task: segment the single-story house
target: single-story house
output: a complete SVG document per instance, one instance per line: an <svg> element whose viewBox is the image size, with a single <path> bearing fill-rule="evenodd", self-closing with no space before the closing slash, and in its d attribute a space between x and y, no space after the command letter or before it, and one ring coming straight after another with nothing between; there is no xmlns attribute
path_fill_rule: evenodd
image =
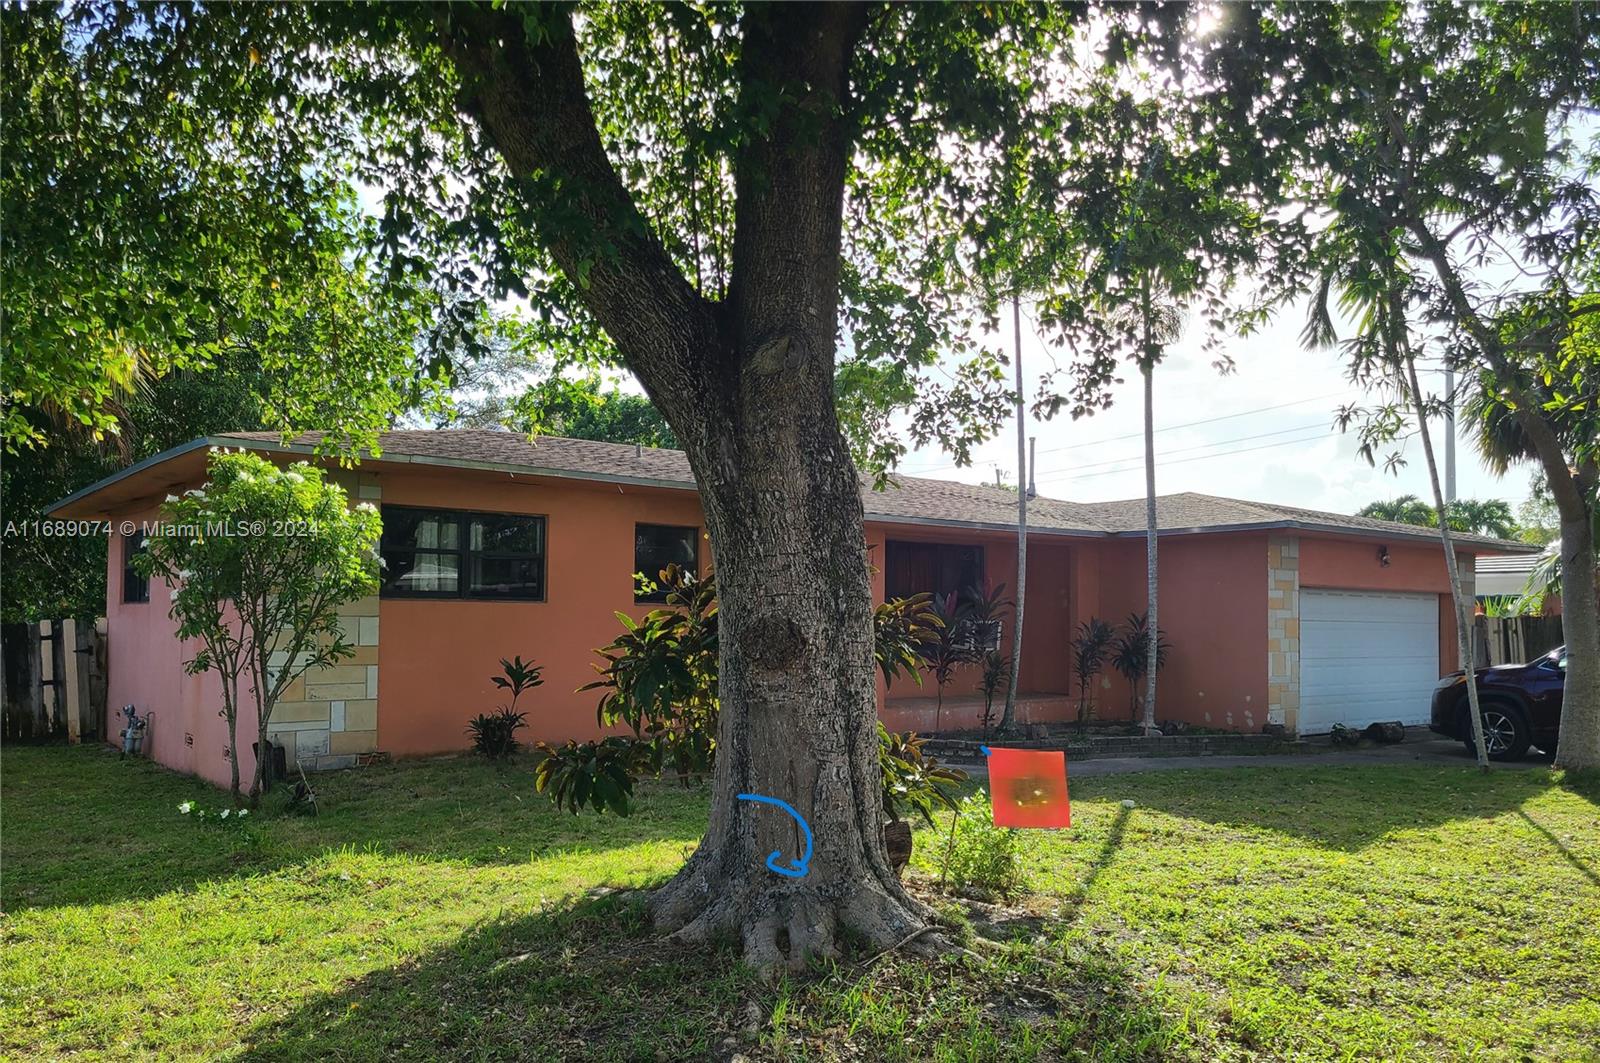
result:
<svg viewBox="0 0 1600 1063"><path fill-rule="evenodd" d="M709 560L698 498L686 458L676 451L484 430L386 432L379 455L332 473L356 498L381 506L387 569L380 593L345 610L356 658L297 682L275 712L271 730L306 767L339 766L367 754L420 755L465 748L467 720L503 701L491 682L501 658L518 654L544 665L544 685L525 698L529 739L558 740L596 735L595 694L574 692L593 677L594 651L619 632L615 611L642 612L633 577L675 559L702 570ZM1251 733L1272 722L1302 734L1382 720L1426 722L1430 689L1457 662L1455 627L1441 545L1428 529L1347 515L1186 493L1159 498L1161 625L1173 649L1160 682L1160 718ZM1083 504L1040 497L1031 502L1020 716L1026 722L1070 719L1076 709L1069 639L1090 616L1117 623L1145 607L1144 501ZM864 487L865 529L876 599L983 583L1015 585L1015 495L1005 489L902 476L884 492ZM186 676L181 663L193 652L175 637L165 591L151 588L125 565L138 540L115 533L108 560L109 705L132 703L152 717L148 746L159 762L215 780L226 779L229 757L215 676ZM210 447L249 448L283 461L315 458L313 436L286 443L270 432L205 437L138 463L55 504L51 517L152 521L166 495L203 484ZM933 689L904 681L879 693L882 718L891 728L929 730L934 724ZM974 726L981 704L971 672L946 693L943 726ZM1099 718L1127 718L1128 685L1108 668L1094 689ZM1526 545L1466 534L1459 537L1463 578L1472 583L1475 555L1524 552Z"/></svg>

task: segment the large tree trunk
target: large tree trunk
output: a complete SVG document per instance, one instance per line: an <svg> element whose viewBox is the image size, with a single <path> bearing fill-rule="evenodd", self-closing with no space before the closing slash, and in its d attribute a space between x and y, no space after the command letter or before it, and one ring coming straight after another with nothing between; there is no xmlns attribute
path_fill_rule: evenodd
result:
<svg viewBox="0 0 1600 1063"><path fill-rule="evenodd" d="M638 211L599 143L567 10L531 41L518 12L456 11L445 41L464 76L466 103L514 174L561 176L564 212L583 214L589 223L540 232L566 274L583 278L582 296L684 445L699 487L718 581L721 709L709 824L698 851L649 905L656 924L689 942L736 935L751 965L768 972L835 952L841 928L886 947L927 926L932 913L905 893L887 859L883 838L869 583L859 479L837 422L833 398L843 191L849 149L848 66L866 15L858 5L759 5L745 11L739 74L742 110L774 116L739 152L732 275L727 299L714 305L691 287ZM788 802L808 821L816 848L802 877L776 873L766 865L771 853L782 867L803 854L799 828L784 811L738 797L754 793ZM532 196L550 182L529 182Z"/></svg>
<svg viewBox="0 0 1600 1063"><path fill-rule="evenodd" d="M1555 761L1556 766L1569 769L1600 769L1600 596L1597 592L1596 549L1593 515L1577 507L1570 507L1578 511L1571 516L1563 509L1561 524L1561 559L1563 624L1568 657L1561 727Z"/></svg>

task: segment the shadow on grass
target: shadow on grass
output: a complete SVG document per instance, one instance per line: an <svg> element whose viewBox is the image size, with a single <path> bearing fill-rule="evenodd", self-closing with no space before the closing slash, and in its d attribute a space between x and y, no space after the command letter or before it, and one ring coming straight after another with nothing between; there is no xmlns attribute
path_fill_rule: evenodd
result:
<svg viewBox="0 0 1600 1063"><path fill-rule="evenodd" d="M1102 1059L1157 1059L1192 1036L1152 1002L1134 995L1130 973L1105 956L1055 957L1017 947L975 960L921 961L897 955L865 967L861 956L768 986L743 969L732 946L697 952L666 944L650 929L637 894L582 899L530 915L481 924L449 945L401 966L377 971L245 1034L240 1058L248 1060L401 1059L714 1060L842 1057L878 1060L942 1058L1057 1058L1076 1049Z"/></svg>
<svg viewBox="0 0 1600 1063"><path fill-rule="evenodd" d="M1546 839L1568 862L1594 885L1600 888L1600 871L1598 871L1547 828L1532 817L1524 809L1519 809L1516 814L1532 828Z"/></svg>
<svg viewBox="0 0 1600 1063"><path fill-rule="evenodd" d="M1530 799L1562 784L1549 769L1537 768L1480 773L1470 762L1457 766L1404 762L1388 764L1186 770L1089 777L1074 783L1074 797L1108 799L1135 796L1141 806L1222 826L1266 830L1296 837L1325 848L1355 853L1397 831L1432 829L1455 822L1498 817L1515 811Z"/></svg>
<svg viewBox="0 0 1600 1063"><path fill-rule="evenodd" d="M519 864L548 853L600 853L648 842L677 841L693 845L704 828L705 793L668 784L646 785L634 816L566 815L533 789L531 757L498 766L463 756L312 775L322 813L315 817L285 812L282 790L264 795L262 807L239 825L181 815L178 804L188 801L215 814L228 804L227 794L198 779L174 773L144 760L123 761L103 746L6 748L2 772L6 818L3 840L4 910L111 902L155 896L226 877L267 873L346 848L483 866Z"/></svg>

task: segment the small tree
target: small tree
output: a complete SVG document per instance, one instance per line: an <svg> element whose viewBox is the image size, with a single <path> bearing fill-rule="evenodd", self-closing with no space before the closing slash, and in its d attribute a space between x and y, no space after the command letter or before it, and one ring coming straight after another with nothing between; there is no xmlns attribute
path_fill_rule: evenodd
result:
<svg viewBox="0 0 1600 1063"><path fill-rule="evenodd" d="M326 668L355 653L343 634L336 608L375 592L378 586L380 517L369 502L350 509L344 489L324 481L321 469L304 462L280 469L256 454L212 450L205 487L168 497L161 511L162 524L136 562L143 574L157 576L173 587L171 613L182 639L199 639L202 648L185 666L190 675L215 670L220 676L232 767L230 791L237 804L240 798L237 731L241 679L247 679L256 709L258 756L249 794L252 805L258 803L266 762L266 736L273 709L290 683L313 668Z"/></svg>

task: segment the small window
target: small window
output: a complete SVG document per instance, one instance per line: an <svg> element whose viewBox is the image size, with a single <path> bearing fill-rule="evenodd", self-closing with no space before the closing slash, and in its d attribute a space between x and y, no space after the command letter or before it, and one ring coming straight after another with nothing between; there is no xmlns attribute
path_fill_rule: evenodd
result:
<svg viewBox="0 0 1600 1063"><path fill-rule="evenodd" d="M145 536L142 531L123 536L123 585L122 602L127 603L149 603L149 579L134 568L133 559L145 548Z"/></svg>
<svg viewBox="0 0 1600 1063"><path fill-rule="evenodd" d="M690 574L698 576L698 555L699 531L697 527L676 526L636 523L634 566L636 602L664 602L666 597L665 590L660 590L647 594L636 593L640 574L653 583L659 583L660 572L671 564L676 564Z"/></svg>
<svg viewBox="0 0 1600 1063"><path fill-rule="evenodd" d="M544 600L545 517L478 513L384 506L381 551L385 563L381 594L390 597L474 598L512 600Z"/></svg>

